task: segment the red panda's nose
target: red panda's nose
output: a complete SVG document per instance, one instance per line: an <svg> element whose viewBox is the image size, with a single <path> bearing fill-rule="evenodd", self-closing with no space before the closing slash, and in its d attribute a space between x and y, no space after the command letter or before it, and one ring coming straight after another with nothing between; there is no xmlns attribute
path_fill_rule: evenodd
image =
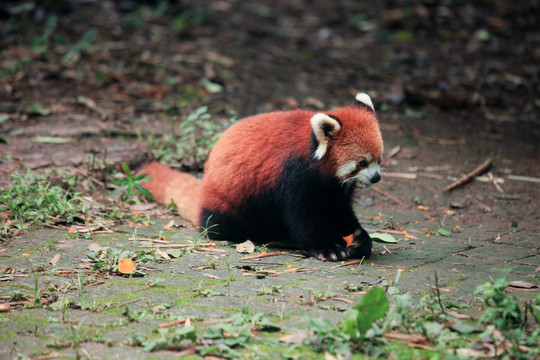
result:
<svg viewBox="0 0 540 360"><path fill-rule="evenodd" d="M381 177L379 173L376 173L372 178L371 176L371 180L370 178L371 183L376 183L380 181L381 179Z"/></svg>

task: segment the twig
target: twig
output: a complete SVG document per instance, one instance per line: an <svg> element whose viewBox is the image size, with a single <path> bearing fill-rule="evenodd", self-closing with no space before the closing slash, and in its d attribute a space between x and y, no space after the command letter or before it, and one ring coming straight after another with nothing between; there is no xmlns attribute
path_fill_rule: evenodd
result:
<svg viewBox="0 0 540 360"><path fill-rule="evenodd" d="M445 178L442 175L429 173L425 172L417 172L416 174L419 176L421 176L435 179L439 180L443 180Z"/></svg>
<svg viewBox="0 0 540 360"><path fill-rule="evenodd" d="M201 247L212 247L216 245L213 243L207 243L205 244L197 244L199 245L193 244L160 244L143 246L140 247L153 248L185 248L192 247L196 248Z"/></svg>
<svg viewBox="0 0 540 360"><path fill-rule="evenodd" d="M535 182L540 183L540 178L530 177L526 176L512 175L508 175L508 179L522 181Z"/></svg>
<svg viewBox="0 0 540 360"><path fill-rule="evenodd" d="M242 261L255 259L268 257L280 255L282 253L278 251L279 252L266 253L254 255L247 256L240 259L239 261Z"/></svg>
<svg viewBox="0 0 540 360"><path fill-rule="evenodd" d="M344 263L333 266L332 268L337 268L352 265L363 262L359 259L355 259Z"/></svg>
<svg viewBox="0 0 540 360"><path fill-rule="evenodd" d="M92 176L74 167L71 169L79 174L84 177L86 177L102 187L103 188L104 188L105 190L106 186L104 183Z"/></svg>
<svg viewBox="0 0 540 360"><path fill-rule="evenodd" d="M437 298L439 305L443 314L445 314L445 312L441 299L439 286L438 281L437 271L435 269L434 273L435 277L435 282Z"/></svg>
<svg viewBox="0 0 540 360"><path fill-rule="evenodd" d="M470 181L475 177L481 174L487 170L491 165L491 159L488 159L485 161L472 171L467 174L450 185L443 190L443 192L451 191L452 190L460 186L461 186Z"/></svg>
<svg viewBox="0 0 540 360"><path fill-rule="evenodd" d="M56 352L52 352L52 353L46 355L42 355L31 358L31 360L41 360L58 359L56 358L67 356L67 355L60 353Z"/></svg>
<svg viewBox="0 0 540 360"><path fill-rule="evenodd" d="M337 297L333 297L328 300L340 301L346 303L351 304L354 302L348 299Z"/></svg>
<svg viewBox="0 0 540 360"><path fill-rule="evenodd" d="M373 187L373 190L383 196L389 199L402 206L403 207L408 208L408 205L406 204L402 201L387 193L382 190L378 189L377 187Z"/></svg>
<svg viewBox="0 0 540 360"><path fill-rule="evenodd" d="M157 327L160 328L166 328L175 326L184 324L189 319L187 318L183 318L185 319L181 319L170 322L158 324Z"/></svg>
<svg viewBox="0 0 540 360"><path fill-rule="evenodd" d="M137 238L138 241L145 242L151 242L167 244L172 242L168 240L157 239L147 238L146 238ZM134 238L128 238L129 241L133 241L136 239Z"/></svg>
<svg viewBox="0 0 540 360"><path fill-rule="evenodd" d="M413 180L417 179L417 174L413 173L392 172L391 172L387 172L383 174L383 177L397 178L404 179L409 179Z"/></svg>

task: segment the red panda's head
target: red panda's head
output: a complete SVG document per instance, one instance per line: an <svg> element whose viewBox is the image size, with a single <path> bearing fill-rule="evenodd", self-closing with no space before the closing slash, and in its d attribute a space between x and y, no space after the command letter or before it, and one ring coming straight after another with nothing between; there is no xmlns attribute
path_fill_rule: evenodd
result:
<svg viewBox="0 0 540 360"><path fill-rule="evenodd" d="M314 159L320 161L321 170L328 175L335 177L344 183L357 182L360 187L368 187L380 180L380 164L383 148L383 143L378 122L372 102L369 96L363 92L356 95L356 106L343 107L326 113L317 113L310 119L317 146L313 155Z"/></svg>

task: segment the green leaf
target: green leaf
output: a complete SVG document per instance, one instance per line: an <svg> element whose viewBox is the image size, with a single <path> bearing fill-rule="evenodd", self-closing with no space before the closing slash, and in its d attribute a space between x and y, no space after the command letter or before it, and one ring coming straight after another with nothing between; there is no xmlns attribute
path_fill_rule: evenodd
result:
<svg viewBox="0 0 540 360"><path fill-rule="evenodd" d="M0 136L0 143L4 143L5 144L10 145L13 143L10 140L1 135Z"/></svg>
<svg viewBox="0 0 540 360"><path fill-rule="evenodd" d="M371 239L376 242L389 243L397 243L397 241L395 237L390 234L384 233L372 233L374 234L370 234Z"/></svg>
<svg viewBox="0 0 540 360"><path fill-rule="evenodd" d="M148 198L155 201L156 200L153 194L145 188L142 186L138 184L134 184L134 187L142 194Z"/></svg>
<svg viewBox="0 0 540 360"><path fill-rule="evenodd" d="M170 249L165 252L170 256L174 258L177 258L183 255L183 250L179 249Z"/></svg>
<svg viewBox="0 0 540 360"><path fill-rule="evenodd" d="M124 172L129 179L131 176L131 171L128 165L124 162L123 163L122 161L121 166L124 171Z"/></svg>
<svg viewBox="0 0 540 360"><path fill-rule="evenodd" d="M124 192L127 190L127 186L123 185L125 186L121 186L112 191L109 196L112 198L115 198L119 196Z"/></svg>
<svg viewBox="0 0 540 360"><path fill-rule="evenodd" d="M450 326L450 329L461 334L468 334L478 332L480 332L480 330L470 325L462 323L463 322L456 322Z"/></svg>
<svg viewBox="0 0 540 360"><path fill-rule="evenodd" d="M449 237L451 236L451 232L450 231L445 229L441 227L442 228L439 228L437 232L438 232L438 234L442 236Z"/></svg>
<svg viewBox="0 0 540 360"><path fill-rule="evenodd" d="M361 302L354 307L358 312L357 319L357 323L359 331L363 336L370 329L375 321L383 317L386 313L389 306L389 302L381 287L376 287L371 290L363 297Z"/></svg>
<svg viewBox="0 0 540 360"><path fill-rule="evenodd" d="M515 221L512 221L511 227L513 228L517 228L518 226L518 222L514 220Z"/></svg>

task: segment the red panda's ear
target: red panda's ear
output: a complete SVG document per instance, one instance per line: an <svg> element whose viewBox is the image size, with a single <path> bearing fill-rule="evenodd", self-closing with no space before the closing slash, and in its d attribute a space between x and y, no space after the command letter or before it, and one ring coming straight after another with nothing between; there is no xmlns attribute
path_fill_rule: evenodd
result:
<svg viewBox="0 0 540 360"><path fill-rule="evenodd" d="M374 106L371 99L369 95L365 93L358 93L355 98L357 102L357 106L358 105L365 107L374 112L375 112Z"/></svg>
<svg viewBox="0 0 540 360"><path fill-rule="evenodd" d="M325 114L317 113L310 120L314 134L318 143L318 146L313 156L315 159L320 160L326 154L329 138L334 138L340 130L341 126L339 122L335 119Z"/></svg>

